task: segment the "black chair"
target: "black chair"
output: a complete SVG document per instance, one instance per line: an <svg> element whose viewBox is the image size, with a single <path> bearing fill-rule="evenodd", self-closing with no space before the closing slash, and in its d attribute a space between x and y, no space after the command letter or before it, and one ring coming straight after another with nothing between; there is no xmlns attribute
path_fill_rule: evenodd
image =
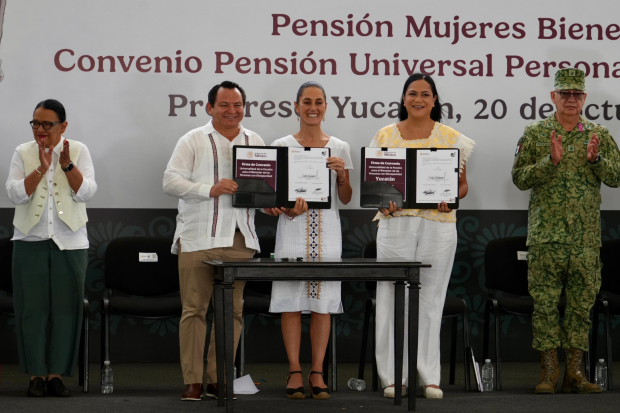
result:
<svg viewBox="0 0 620 413"><path fill-rule="evenodd" d="M109 339L110 315L114 314L122 317L144 319L163 319L176 318L182 316L182 303L178 294L179 290L178 261L177 256L170 252L173 240L171 238L149 237L125 237L112 240L108 245L105 253L104 270L104 278L108 296L101 299L101 317L102 321L101 348L101 361L102 369L104 361L110 361ZM139 262L139 253L157 253L157 262Z"/></svg>
<svg viewBox="0 0 620 413"><path fill-rule="evenodd" d="M249 314L273 318L281 318L281 313L269 313L272 282L248 281L245 286L244 293L243 315L244 325L240 340L238 352L238 377L242 376L245 372L245 317ZM332 361L332 390L337 392L337 374L336 351L336 314L331 314L331 332L326 354L323 365L324 379L325 384L328 385L329 379L328 371L329 361ZM275 250L275 236L266 236L259 239L261 252L255 255L255 258L269 258L271 253ZM310 314L302 314L302 317L310 317Z"/></svg>
<svg viewBox="0 0 620 413"><path fill-rule="evenodd" d="M444 305L442 317L445 319L452 318L451 335L450 369L449 384L455 384L456 356L458 320L460 315L463 325L463 356L464 368L465 390L470 390L470 360L467 354L467 350L469 346L468 321L468 310L465 301L455 297L447 296ZM362 344L359 365L358 378L363 380L368 338L371 323L371 319L375 320L376 302L376 294L377 282L366 282L365 284L370 296L366 302L362 338ZM373 351L372 364L372 387L373 391L378 391L378 378L376 362L374 355L374 350L376 346L375 335L373 332L372 339L372 347ZM365 245L360 253L363 258L377 258L376 241L373 240Z"/></svg>
<svg viewBox="0 0 620 413"><path fill-rule="evenodd" d="M590 363L590 378L593 383L595 379L595 365L598 360L597 352L598 336L598 326L599 314L603 314L606 339L606 356L608 373L607 382L608 390L613 390L613 365L611 331L611 316L620 314L620 277L617 276L620 269L620 240L616 239L603 242L600 252L600 259L603 265L601 271L602 284L599 296L596 301L594 307L594 313L592 333L592 341Z"/></svg>
<svg viewBox="0 0 620 413"><path fill-rule="evenodd" d="M0 239L0 261L5 263L5 271L0 274L0 291L4 291L10 295L4 296L0 296L0 315L5 315L11 317L15 316L14 311L12 275L12 259L13 245L9 238ZM79 366L79 385L83 387L83 393L89 392L89 350L88 346L89 340L89 300L84 296L83 305L83 317L81 337L78 360Z"/></svg>
<svg viewBox="0 0 620 413"><path fill-rule="evenodd" d="M484 329L483 359L489 358L489 339L490 317L493 313L495 320L495 352L497 369L495 388L502 391L502 373L500 349L500 317L502 313L531 318L534 306L534 299L529 295L528 286L528 271L527 260L518 258L518 252L527 252L526 236L496 239L489 242L485 249L484 260L486 281L485 285L488 290L488 298L485 304ZM566 299L563 294L559 299L558 309L562 318L566 305ZM586 351L586 360L585 365L589 372L588 354Z"/></svg>

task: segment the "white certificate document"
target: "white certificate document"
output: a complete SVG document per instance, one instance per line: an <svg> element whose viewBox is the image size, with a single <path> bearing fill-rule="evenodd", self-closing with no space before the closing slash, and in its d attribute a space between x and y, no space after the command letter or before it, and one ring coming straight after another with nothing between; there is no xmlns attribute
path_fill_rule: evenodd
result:
<svg viewBox="0 0 620 413"><path fill-rule="evenodd" d="M458 196L459 162L458 149L452 149L442 150L418 149L416 155L416 203L437 203L444 201L447 203L454 203Z"/></svg>
<svg viewBox="0 0 620 413"><path fill-rule="evenodd" d="M324 202L328 200L329 193L330 171L327 167L327 159L330 155L329 148L306 148L288 147L289 163L289 192L288 201L295 201L297 197L301 197L307 201Z"/></svg>

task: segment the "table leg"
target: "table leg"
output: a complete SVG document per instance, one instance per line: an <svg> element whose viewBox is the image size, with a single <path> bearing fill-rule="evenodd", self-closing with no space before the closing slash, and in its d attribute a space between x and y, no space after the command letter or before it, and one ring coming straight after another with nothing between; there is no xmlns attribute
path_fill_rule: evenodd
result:
<svg viewBox="0 0 620 413"><path fill-rule="evenodd" d="M224 315L224 296L223 292L224 288L220 281L216 280L214 286L214 293L213 297L214 303L214 324L216 337L215 338L216 350L217 370L218 392L218 406L224 406L225 402L224 395L224 370L226 365L225 348L225 337L224 330L225 326Z"/></svg>
<svg viewBox="0 0 620 413"><path fill-rule="evenodd" d="M394 319L394 349L395 353L394 358L395 367L394 369L395 377L394 375L395 396L394 405L402 405L402 374L404 343L404 315L405 293L405 284L401 281L397 281L395 284Z"/></svg>
<svg viewBox="0 0 620 413"><path fill-rule="evenodd" d="M418 347L418 332L419 310L419 285L413 285L410 283L408 287L409 291L409 311L408 334L408 369L409 373L408 382L409 391L408 396L408 411L415 411L416 407L417 373Z"/></svg>
<svg viewBox="0 0 620 413"><path fill-rule="evenodd" d="M226 362L225 366L226 386L226 395L230 395L230 399L226 398L226 412L231 413L234 411L233 402L233 382L235 378L233 373L234 361L234 332L233 309L233 290L234 288L232 284L224 284L224 299L225 339L225 358Z"/></svg>

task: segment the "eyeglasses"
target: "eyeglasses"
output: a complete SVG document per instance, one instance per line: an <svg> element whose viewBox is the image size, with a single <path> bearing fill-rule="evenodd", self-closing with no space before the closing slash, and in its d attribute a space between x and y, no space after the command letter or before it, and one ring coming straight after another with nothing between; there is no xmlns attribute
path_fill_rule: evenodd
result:
<svg viewBox="0 0 620 413"><path fill-rule="evenodd" d="M62 122L50 122L46 121L42 122L36 121L30 121L29 123L34 130L38 129L41 125L42 126L44 130L49 130L55 125L60 123Z"/></svg>
<svg viewBox="0 0 620 413"><path fill-rule="evenodd" d="M559 91L555 91L555 93L559 95L562 100L568 100L572 96L577 100L581 100L584 98L585 94L584 92L575 92Z"/></svg>

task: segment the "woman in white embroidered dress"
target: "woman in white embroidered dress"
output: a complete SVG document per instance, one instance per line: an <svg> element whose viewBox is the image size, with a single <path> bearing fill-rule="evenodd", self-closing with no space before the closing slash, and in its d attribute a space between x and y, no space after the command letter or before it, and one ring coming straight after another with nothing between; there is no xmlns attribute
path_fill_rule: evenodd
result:
<svg viewBox="0 0 620 413"><path fill-rule="evenodd" d="M440 388L440 332L443 307L450 278L457 243L456 214L442 201L435 209L401 209L392 204L386 209L381 209L374 219L379 221L377 237L377 254L378 258L402 257L432 265L432 268L422 268L420 272L421 285L419 306L418 371L426 398L442 398L443 394ZM442 115L441 106L434 81L427 75L417 73L409 77L405 83L401 98L399 113L400 122L389 125L381 129L372 140L370 147L431 148L460 148L459 200L468 193L465 164L472 152L475 143L457 131L440 123ZM384 397L394 397L394 353L393 336L394 314L394 284L390 282L379 282L377 286L376 311L376 354L378 373L385 388ZM403 396L407 392L408 362L407 351L405 351L403 362ZM405 337L405 349L407 349L407 338ZM407 305L404 318L407 320Z"/></svg>
<svg viewBox="0 0 620 413"><path fill-rule="evenodd" d="M340 258L342 249L341 230L338 208L338 199L344 204L350 202L352 194L348 170L353 169L349 146L346 142L324 133L321 128L321 123L324 119L327 106L325 91L321 85L315 82L307 82L300 87L294 107L301 124L299 132L274 141L272 146L297 147L330 147L331 155L327 160L331 175L331 209L309 209L304 198L298 198L294 208L276 208L264 210L268 215L279 215L275 251L275 257ZM326 399L330 397L322 376L322 367L330 332L330 313L342 313L340 281L314 281L302 282L286 281L273 283L270 312L282 312L282 333L290 365L287 381L287 397L293 399L303 399L305 395L299 358L301 337L301 314L311 312L310 334L312 347L312 367L308 380L313 399Z"/></svg>

